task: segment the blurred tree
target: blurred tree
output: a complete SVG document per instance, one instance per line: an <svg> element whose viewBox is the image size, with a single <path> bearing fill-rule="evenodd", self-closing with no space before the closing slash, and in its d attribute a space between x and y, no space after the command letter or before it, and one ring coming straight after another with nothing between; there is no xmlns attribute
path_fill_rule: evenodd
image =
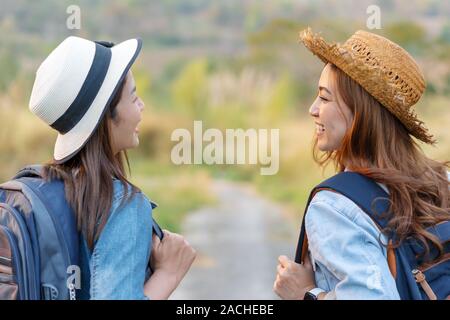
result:
<svg viewBox="0 0 450 320"><path fill-rule="evenodd" d="M277 121L281 120L287 116L286 112L288 108L292 106L295 96L295 87L293 83L292 79L289 74L286 73L279 78L276 82L272 90L272 94L268 100L264 110L267 120L272 121Z"/></svg>
<svg viewBox="0 0 450 320"><path fill-rule="evenodd" d="M291 20L283 19L276 19L271 21L260 30L260 31L250 34L248 38L248 44L251 46L265 45L273 43L280 44L291 44L292 40L296 40L296 37L299 31L304 27L303 24Z"/></svg>
<svg viewBox="0 0 450 320"><path fill-rule="evenodd" d="M443 94L450 96L450 72L448 75L447 73L446 80L444 90Z"/></svg>
<svg viewBox="0 0 450 320"><path fill-rule="evenodd" d="M450 23L446 23L443 27L440 34L439 39L442 43L443 42L447 44L450 44Z"/></svg>
<svg viewBox="0 0 450 320"><path fill-rule="evenodd" d="M426 91L427 94L434 95L437 93L436 85L432 82L428 82L427 84Z"/></svg>
<svg viewBox="0 0 450 320"><path fill-rule="evenodd" d="M178 76L174 81L172 85L172 95L177 107L185 108L191 116L197 116L201 115L201 112L204 105L206 95L208 75L208 62L204 59L198 59L190 62L183 68Z"/></svg>
<svg viewBox="0 0 450 320"><path fill-rule="evenodd" d="M426 39L427 34L423 26L417 23L410 21L403 21L401 22L397 22L386 26L384 29L385 36L386 36L391 40L397 43L408 51L413 54L421 54L424 49L425 49L427 40Z"/></svg>
<svg viewBox="0 0 450 320"><path fill-rule="evenodd" d="M247 38L247 42L249 49L249 55L244 59L243 64L247 64L263 68L270 71L275 71L282 72L292 70L292 62L298 59L298 33L304 26L297 22L285 19L276 19L268 23L260 30L250 34Z"/></svg>
<svg viewBox="0 0 450 320"><path fill-rule="evenodd" d="M4 49L0 51L0 92L3 92L7 90L8 86L12 83L16 76L19 70L19 64L17 59L15 55L9 50Z"/></svg>
<svg viewBox="0 0 450 320"><path fill-rule="evenodd" d="M145 101L151 98L151 78L150 73L146 70L142 68L137 67L133 67L133 77L134 77L138 95Z"/></svg>

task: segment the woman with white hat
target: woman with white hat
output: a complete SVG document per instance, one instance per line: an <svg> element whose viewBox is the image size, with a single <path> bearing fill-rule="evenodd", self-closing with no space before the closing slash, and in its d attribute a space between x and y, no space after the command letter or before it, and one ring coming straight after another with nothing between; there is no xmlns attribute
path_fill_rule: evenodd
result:
<svg viewBox="0 0 450 320"><path fill-rule="evenodd" d="M138 129L144 104L137 94L135 83L130 69L141 49L141 39L131 39L116 45L104 42L95 42L72 36L66 39L46 58L37 71L29 105L31 111L58 132L52 162L45 167L46 177L63 179L65 185L66 197L75 213L78 227L82 236L81 262L82 266L82 297L90 299L166 299L178 285L195 259L195 250L179 235L164 231L163 241L152 235L152 210L156 205L144 196L137 187L126 179L125 162L129 162L125 150L139 146ZM150 278L145 274L151 253L152 274Z"/></svg>
<svg viewBox="0 0 450 320"><path fill-rule="evenodd" d="M274 288L275 292L284 299L419 299L425 295L416 295L420 283L429 299L437 298L423 277L414 279L404 288L405 282L398 275L405 263L399 259L397 248L410 241L426 249L426 258L433 257L433 263L424 258L422 266L440 266L442 273L439 290L446 292L441 298L445 299L450 287L448 245L442 244L429 228L439 225L448 227L440 235L449 237L450 203L448 164L432 160L425 155L413 138L432 145L436 141L411 109L424 93L425 83L423 75L413 58L399 46L384 37L365 31L358 31L343 44L330 44L308 29L299 34L301 42L325 63L318 85L318 94L309 111L316 125L314 145L315 160L322 166L332 161L339 174L321 184L310 196L309 206L307 206L295 262L284 256L280 256ZM368 211L377 209L376 201L367 206L359 205L373 188L380 194L390 196L374 200L387 200L386 211L378 212L380 216L369 216ZM336 184L338 175L347 179L345 187L361 197L352 199L334 189L324 186ZM363 180L370 189L352 190L352 186ZM389 217L386 228L381 228L376 222ZM404 271L415 273L417 269ZM415 293L409 296L400 293Z"/></svg>

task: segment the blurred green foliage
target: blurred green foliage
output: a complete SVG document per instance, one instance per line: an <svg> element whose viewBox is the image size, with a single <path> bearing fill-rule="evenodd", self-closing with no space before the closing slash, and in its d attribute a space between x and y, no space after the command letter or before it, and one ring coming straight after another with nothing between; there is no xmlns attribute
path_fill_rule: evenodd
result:
<svg viewBox="0 0 450 320"><path fill-rule="evenodd" d="M155 211L163 226L177 230L184 214L198 206L214 204L214 197L208 192L212 177L251 181L269 196L294 206L300 212L310 188L333 170L328 167L324 173L312 162L311 141L314 128L308 116L308 108L315 96L322 63L298 42L298 32L309 25L329 41L342 42L356 30L365 27L366 9L373 1L258 1L238 1L176 0L154 1L132 0L125 1L51 0L41 1L3 0L0 15L0 32L2 36L0 51L0 146L0 178L7 179L21 166L31 162L43 162L51 158L55 134L26 109L35 72L39 64L57 43L69 35L119 42L139 35L144 41L143 50L133 69L138 94L144 99L146 106L140 129L140 147L130 152L133 179L160 207ZM377 1L381 5L383 29L374 31L399 43L417 58L425 73L428 83L426 95L417 106L417 111L440 140L437 148L423 147L430 156L443 160L450 160L450 135L447 128L450 121L450 27L450 6L448 2L413 0L407 8L392 0ZM192 129L193 120L203 120L206 128L280 128L280 172L274 176L260 176L259 166L174 166L169 158L173 143L169 137L176 128ZM69 4L78 4L82 11L82 30L65 29L66 9Z"/></svg>

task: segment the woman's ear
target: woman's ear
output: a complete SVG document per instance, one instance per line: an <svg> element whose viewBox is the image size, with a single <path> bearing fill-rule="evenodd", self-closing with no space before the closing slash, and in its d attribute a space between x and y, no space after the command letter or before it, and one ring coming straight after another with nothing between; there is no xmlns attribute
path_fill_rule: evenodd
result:
<svg viewBox="0 0 450 320"><path fill-rule="evenodd" d="M349 129L352 125L354 117L353 113L350 108L344 101L344 100L338 90L335 87L334 92L334 96L339 112L345 121L347 125Z"/></svg>

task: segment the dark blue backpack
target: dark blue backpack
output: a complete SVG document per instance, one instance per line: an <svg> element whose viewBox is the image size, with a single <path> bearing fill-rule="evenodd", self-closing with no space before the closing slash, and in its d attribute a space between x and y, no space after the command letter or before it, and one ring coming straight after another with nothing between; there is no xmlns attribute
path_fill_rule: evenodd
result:
<svg viewBox="0 0 450 320"><path fill-rule="evenodd" d="M412 237L405 239L397 249L389 249L387 258L390 270L395 279L397 288L401 299L410 300L445 299L450 299L450 220L426 229L438 238L444 247L445 256L437 261L431 261L422 254L426 251L419 242ZM309 204L315 194L321 190L330 190L342 194L358 205L376 224L380 229L384 229L389 221L389 217L380 213L388 212L389 204L389 195L376 183L371 179L363 175L352 172L341 172L315 187L310 194L305 211L295 258L296 263L302 263L308 248L305 226L305 218ZM431 250L430 257L437 256L436 250Z"/></svg>
<svg viewBox="0 0 450 320"><path fill-rule="evenodd" d="M79 236L76 225L75 216L65 198L64 183L59 180L45 181L42 177L42 166L35 165L26 167L18 172L13 179L0 185L0 299L21 300L75 300L80 287ZM153 231L162 239L163 233L157 224L153 220Z"/></svg>
<svg viewBox="0 0 450 320"><path fill-rule="evenodd" d="M46 182L41 178L40 167L36 166L32 166L21 169L13 179L0 185L0 299L40 300L75 299L75 282L67 283L79 265L78 256L78 234L74 215L65 199L63 182L58 180Z"/></svg>

